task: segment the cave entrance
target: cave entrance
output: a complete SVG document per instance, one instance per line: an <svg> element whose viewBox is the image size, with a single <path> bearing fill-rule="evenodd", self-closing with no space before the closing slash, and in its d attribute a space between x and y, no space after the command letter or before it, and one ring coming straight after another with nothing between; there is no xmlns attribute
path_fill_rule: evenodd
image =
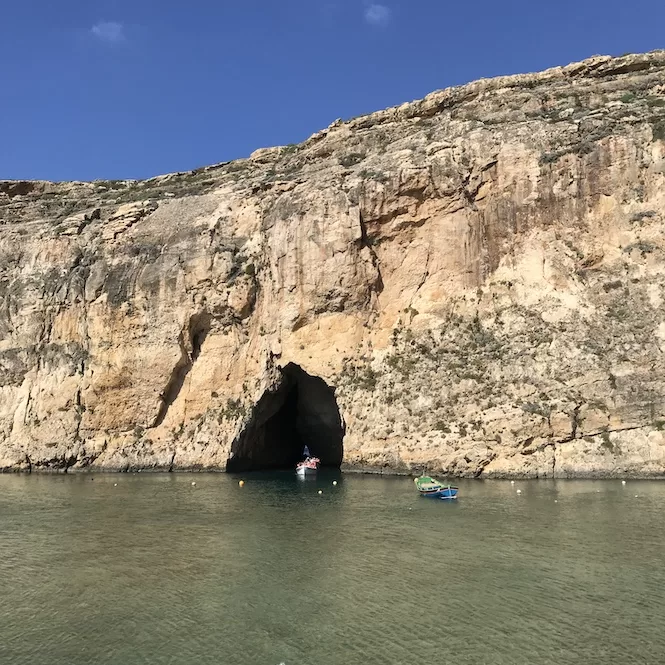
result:
<svg viewBox="0 0 665 665"><path fill-rule="evenodd" d="M320 378L308 374L297 365L290 363L281 370L283 379L277 389L265 392L254 408L250 421L233 443L231 455L227 465L227 471L232 472L273 469L293 469L302 456L304 445L308 447L311 454L319 458L322 466L339 468L342 462L345 427L339 412L333 389Z"/></svg>

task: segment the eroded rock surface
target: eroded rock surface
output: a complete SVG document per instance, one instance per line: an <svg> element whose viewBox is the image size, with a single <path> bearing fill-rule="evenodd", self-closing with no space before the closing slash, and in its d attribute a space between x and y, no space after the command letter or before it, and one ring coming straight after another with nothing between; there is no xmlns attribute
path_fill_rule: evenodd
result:
<svg viewBox="0 0 665 665"><path fill-rule="evenodd" d="M600 57L542 73L485 80L431 94L424 100L333 125L302 144L259 151L248 159L149 180L87 183L0 182L0 468L5 470L105 468L223 469L266 391L279 391L282 369L291 363L333 387L345 427L344 464L361 469L421 470L471 476L551 476L661 475L665 470L665 51L619 58Z"/></svg>

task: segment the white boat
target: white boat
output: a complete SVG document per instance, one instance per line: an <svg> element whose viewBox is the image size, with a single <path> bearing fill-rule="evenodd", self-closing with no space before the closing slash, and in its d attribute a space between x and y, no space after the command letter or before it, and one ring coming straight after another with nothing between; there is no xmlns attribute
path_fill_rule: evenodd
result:
<svg viewBox="0 0 665 665"><path fill-rule="evenodd" d="M313 457L307 457L306 459L300 462L296 466L296 473L301 476L309 475L316 473L317 469L320 464L319 458Z"/></svg>

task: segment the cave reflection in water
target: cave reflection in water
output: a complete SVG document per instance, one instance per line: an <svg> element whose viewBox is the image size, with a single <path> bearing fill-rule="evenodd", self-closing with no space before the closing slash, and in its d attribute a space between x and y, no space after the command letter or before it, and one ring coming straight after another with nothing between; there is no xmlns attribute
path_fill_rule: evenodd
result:
<svg viewBox="0 0 665 665"><path fill-rule="evenodd" d="M303 447L307 445L311 454L320 458L322 466L339 467L342 461L344 428L333 389L318 377L309 375L297 365L291 363L282 369L283 380L275 391L264 393L254 408L250 421L233 443L231 456L227 465L227 471L233 472L268 469L293 468L302 457Z"/></svg>

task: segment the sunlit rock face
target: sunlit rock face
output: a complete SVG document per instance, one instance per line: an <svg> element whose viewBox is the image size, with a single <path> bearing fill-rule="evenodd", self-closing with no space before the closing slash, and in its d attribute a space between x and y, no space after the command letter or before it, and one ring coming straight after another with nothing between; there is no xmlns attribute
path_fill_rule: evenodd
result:
<svg viewBox="0 0 665 665"><path fill-rule="evenodd" d="M0 182L0 468L7 470L276 468L292 464L305 441L328 465L370 470L445 472L465 476L560 476L659 475L665 471L665 366L665 51L619 58L600 57L541 73L485 80L431 94L423 100L330 126L299 145L257 151L248 159L150 180L82 183Z"/></svg>

